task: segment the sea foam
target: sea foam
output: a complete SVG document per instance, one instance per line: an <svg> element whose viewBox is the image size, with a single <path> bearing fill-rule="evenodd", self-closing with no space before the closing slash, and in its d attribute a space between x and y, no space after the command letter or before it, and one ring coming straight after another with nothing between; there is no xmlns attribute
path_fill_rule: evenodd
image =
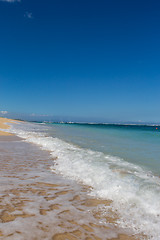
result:
<svg viewBox="0 0 160 240"><path fill-rule="evenodd" d="M155 176L150 172L139 166L127 162L120 158L111 156L106 154L88 149L84 149L54 137L47 136L47 127L37 124L23 123L24 124L13 125L9 131L16 134L18 136L23 138L28 142L33 143L41 147L41 149L49 151L53 157L53 165L50 170L54 172L92 187L91 188L90 195L100 198L112 200L111 208L118 213L120 217L117 221L117 223L120 227L132 229L136 233L147 235L147 238L156 240L160 238L160 181L159 177Z"/></svg>

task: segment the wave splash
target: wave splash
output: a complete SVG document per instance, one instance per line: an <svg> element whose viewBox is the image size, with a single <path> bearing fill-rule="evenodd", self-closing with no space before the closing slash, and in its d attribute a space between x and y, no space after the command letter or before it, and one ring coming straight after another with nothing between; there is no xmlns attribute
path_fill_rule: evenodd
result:
<svg viewBox="0 0 160 240"><path fill-rule="evenodd" d="M64 176L72 179L92 187L90 194L94 197L113 200L111 206L114 211L117 211L120 217L117 223L120 227L132 229L135 233L147 235L149 239L155 240L160 239L160 178L136 165L126 162L122 159L108 155L105 155L104 153L81 148L57 138L50 137L46 136L45 125L42 132L42 125L25 123L12 126L9 131L16 134L18 136L23 138L28 142L38 145L44 150L50 151L50 152L54 159L51 171L62 174Z"/></svg>

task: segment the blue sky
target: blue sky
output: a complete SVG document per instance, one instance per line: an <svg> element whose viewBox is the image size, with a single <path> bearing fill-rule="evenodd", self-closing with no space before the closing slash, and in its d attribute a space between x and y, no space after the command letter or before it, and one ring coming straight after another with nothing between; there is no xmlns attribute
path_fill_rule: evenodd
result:
<svg viewBox="0 0 160 240"><path fill-rule="evenodd" d="M160 1L136 0L75 0L23 0L19 1L1 0L0 5L0 111L4 111L40 115L49 115L80 119L114 121L160 121Z"/></svg>

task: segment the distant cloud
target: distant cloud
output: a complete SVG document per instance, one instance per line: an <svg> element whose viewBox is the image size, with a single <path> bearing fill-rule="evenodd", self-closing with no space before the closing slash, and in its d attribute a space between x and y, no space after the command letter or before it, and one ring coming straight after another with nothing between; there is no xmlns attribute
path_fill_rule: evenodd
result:
<svg viewBox="0 0 160 240"><path fill-rule="evenodd" d="M48 117L50 115L46 114L37 114L33 113L29 116L33 116L34 118L34 116L39 117Z"/></svg>
<svg viewBox="0 0 160 240"><path fill-rule="evenodd" d="M8 111L0 111L0 113L5 115L6 113L7 115Z"/></svg>
<svg viewBox="0 0 160 240"><path fill-rule="evenodd" d="M24 15L24 17L31 19L33 18L33 14L30 12L26 12Z"/></svg>
<svg viewBox="0 0 160 240"><path fill-rule="evenodd" d="M0 1L12 3L15 2L21 2L21 0L0 0Z"/></svg>

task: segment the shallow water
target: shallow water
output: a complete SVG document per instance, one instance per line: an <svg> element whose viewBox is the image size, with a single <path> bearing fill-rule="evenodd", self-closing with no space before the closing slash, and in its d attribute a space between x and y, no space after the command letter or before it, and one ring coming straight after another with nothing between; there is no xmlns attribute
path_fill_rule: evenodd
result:
<svg viewBox="0 0 160 240"><path fill-rule="evenodd" d="M129 125L116 125L94 124L46 124L51 127L48 130L48 135L55 137L55 136L69 142L74 143L84 148L90 149L121 158L126 161L140 165L141 165L151 170L160 175L160 148L159 150L160 142L160 126L151 126Z"/></svg>
<svg viewBox="0 0 160 240"><path fill-rule="evenodd" d="M147 235L147 239L154 239L156 240L160 238L160 232L159 228L160 222L160 180L158 175L160 170L160 152L159 148L160 140L160 131L154 126L132 126L98 125L66 124L44 124L22 123L12 127L11 131L27 141L38 145L43 150L49 151L54 159L53 164L49 167L52 172L60 174L68 179L76 180L78 182L92 187L88 194L93 197L109 200L112 202L110 206L113 211L118 213L119 217L116 222L120 227L130 229L137 233ZM103 215L107 214L108 209L103 208Z"/></svg>
<svg viewBox="0 0 160 240"><path fill-rule="evenodd" d="M68 239L72 240L85 239L93 239L97 240L117 238L118 234L127 232L119 228L115 228L113 221L115 217L110 208L110 202L94 199L88 196L90 189L75 182L62 177L51 172L50 168L53 164L53 159L49 152L40 150L39 147L33 145L25 142L20 139L14 137L6 138L0 138L0 162L1 166L0 171L0 180L1 184L0 189L0 239L11 240L35 240L44 239L49 240ZM108 209L108 215L103 216L103 208ZM128 238L127 235L118 235L126 237L131 240L133 238Z"/></svg>

